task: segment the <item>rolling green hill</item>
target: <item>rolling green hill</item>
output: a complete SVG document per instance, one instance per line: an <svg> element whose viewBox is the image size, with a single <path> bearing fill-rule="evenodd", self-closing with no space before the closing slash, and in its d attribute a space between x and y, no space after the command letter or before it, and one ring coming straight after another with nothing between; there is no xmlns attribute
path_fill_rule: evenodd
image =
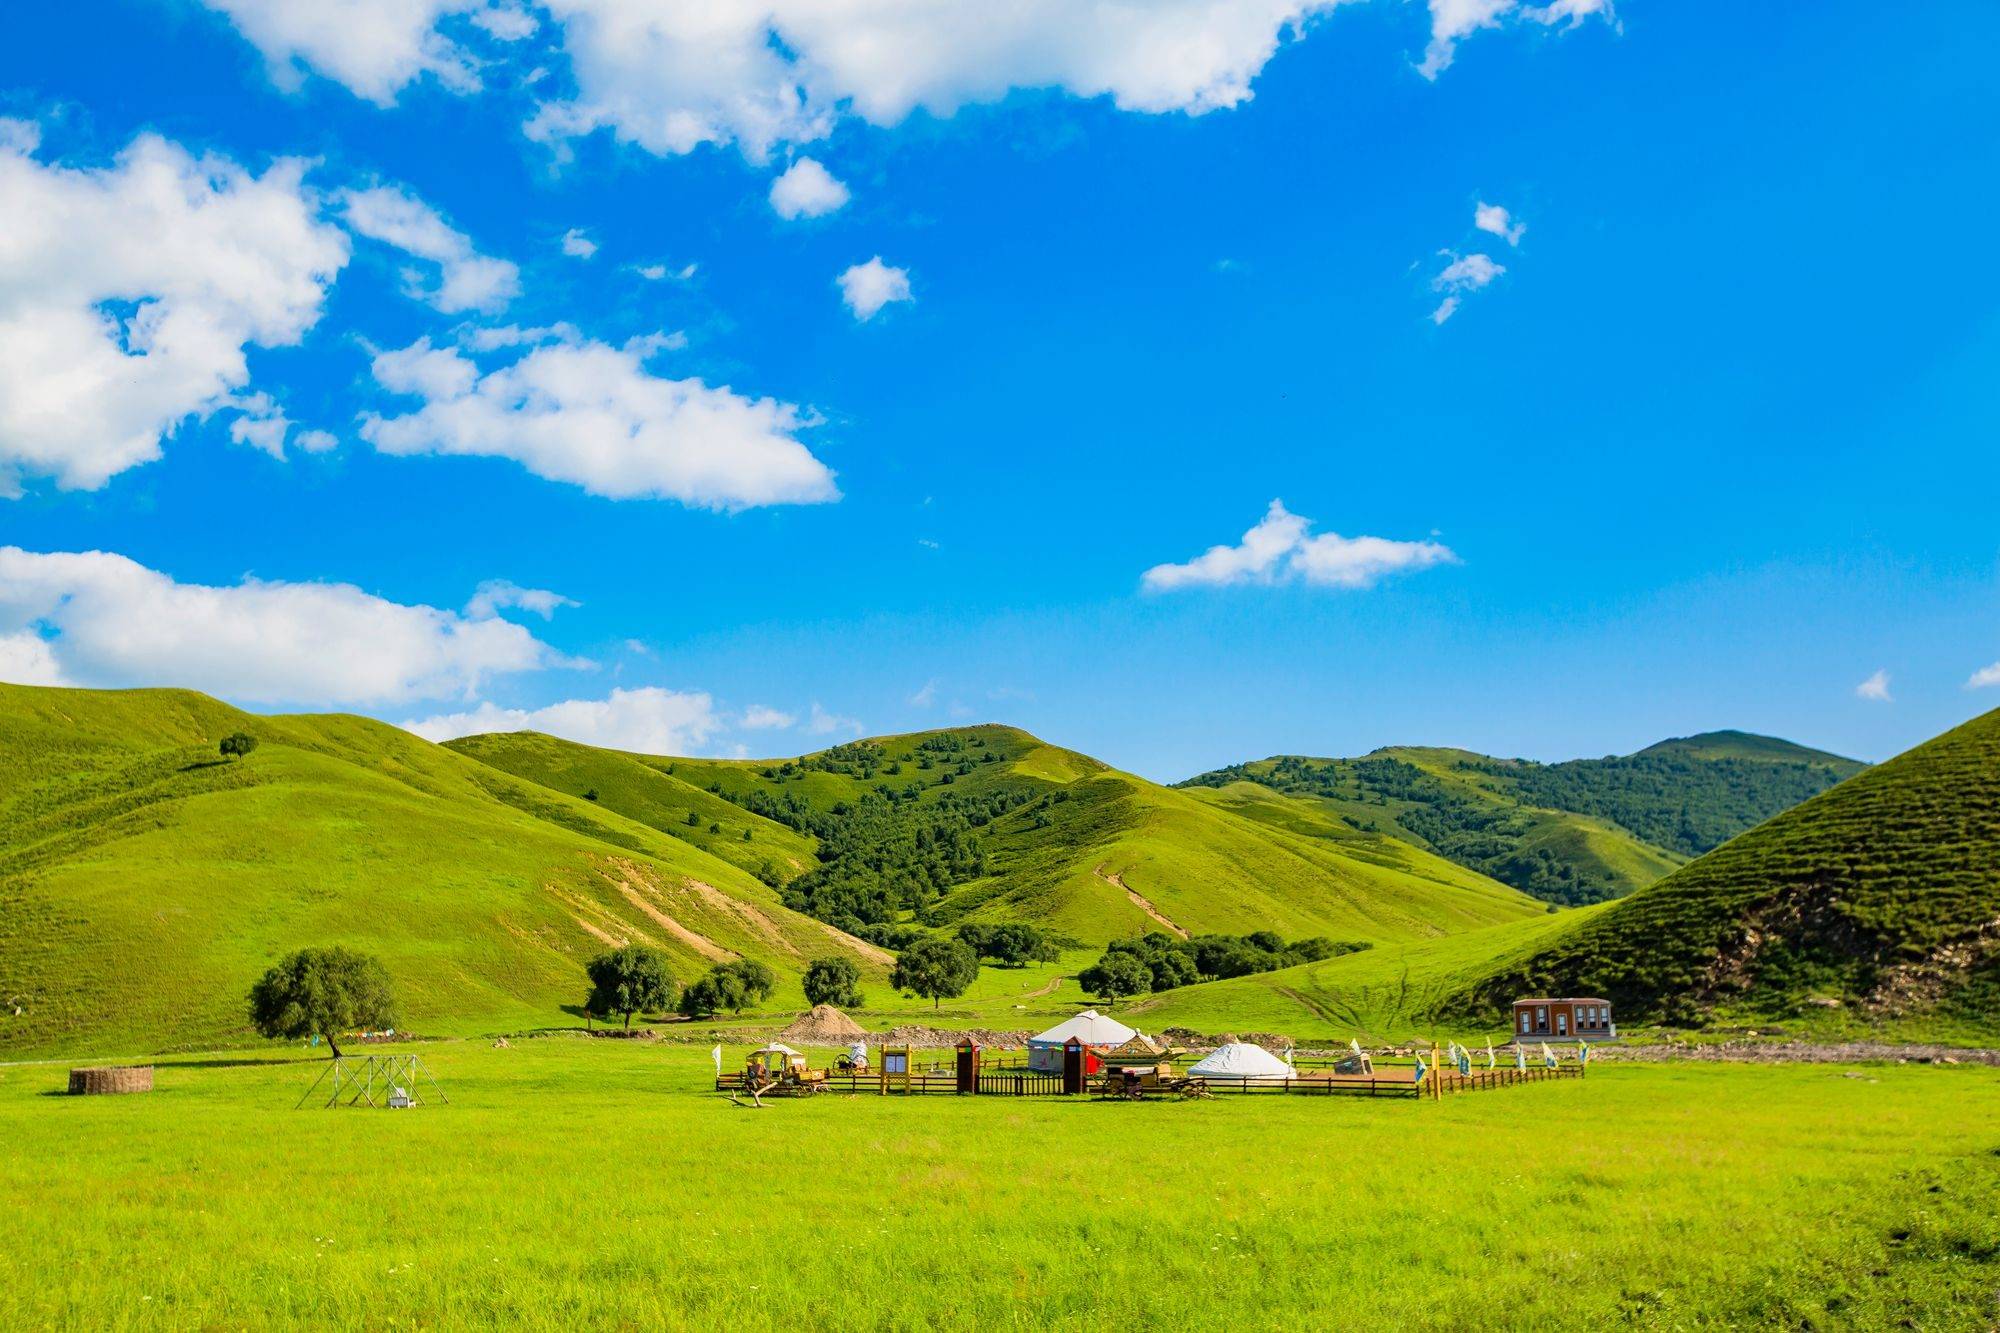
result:
<svg viewBox="0 0 2000 1333"><path fill-rule="evenodd" d="M347 943L384 959L416 1031L463 1030L567 1020L560 1007L582 999L582 962L610 941L645 940L662 946L682 979L723 958L754 956L778 970L796 1004L796 977L810 957L847 952L879 979L888 956L782 906L778 892L730 862L608 807L524 780L377 722L350 716L253 717L193 692L161 690L107 692L0 686L0 1049L11 1053L149 1049L241 1038L246 987L277 955L308 944ZM225 763L215 752L219 737L241 729L262 742L246 759Z"/></svg>
<svg viewBox="0 0 2000 1333"><path fill-rule="evenodd" d="M1732 1017L1770 1019L1851 1014L1858 1021L1920 1019L1990 1025L2000 1021L2000 711L1990 712L1857 776L1748 832L1461 991L1454 1004L1487 1012L1527 989L1604 995L1627 1021L1694 1023Z"/></svg>
<svg viewBox="0 0 2000 1333"><path fill-rule="evenodd" d="M1582 910L1172 991L1134 1006L1156 1026L1257 1028L1313 1036L1400 1038L1449 1026L1503 1033L1510 1000L1530 993L1604 996L1623 1025L1774 1025L1831 1035L1889 1034L1989 1041L2000 1034L2000 710L1984 715L1786 811L1626 898Z"/></svg>
<svg viewBox="0 0 2000 1333"><path fill-rule="evenodd" d="M1775 739L1728 730L1662 742L1633 755L1548 764L1496 759L1461 750L1408 747L1382 749L1357 760L1281 756L1201 774L1181 786L1234 791L1252 782L1319 808L1321 819L1400 838L1540 898L1569 905L1607 900L1657 880L1679 865L1862 769L1859 763Z"/></svg>
<svg viewBox="0 0 2000 1333"><path fill-rule="evenodd" d="M1400 840L1336 825L1288 827L1238 810L1206 793L1161 787L1013 728L981 726L858 741L792 761L736 761L633 756L637 763L815 838L823 862L784 886L790 904L853 929L914 916L927 925L1024 919L1089 944L1159 928L1193 934L1271 929L1289 937L1320 935L1371 942L1423 938L1525 917L1543 909L1526 897ZM466 746L466 752L491 756L528 743L494 736Z"/></svg>

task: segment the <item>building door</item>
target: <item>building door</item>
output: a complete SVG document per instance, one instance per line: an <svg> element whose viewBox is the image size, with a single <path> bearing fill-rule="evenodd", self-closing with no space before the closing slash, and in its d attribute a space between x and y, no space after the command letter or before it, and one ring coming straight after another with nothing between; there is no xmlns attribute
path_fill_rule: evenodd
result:
<svg viewBox="0 0 2000 1333"><path fill-rule="evenodd" d="M1569 1012L1559 1010L1556 1015L1557 1035L1565 1038L1568 1034Z"/></svg>

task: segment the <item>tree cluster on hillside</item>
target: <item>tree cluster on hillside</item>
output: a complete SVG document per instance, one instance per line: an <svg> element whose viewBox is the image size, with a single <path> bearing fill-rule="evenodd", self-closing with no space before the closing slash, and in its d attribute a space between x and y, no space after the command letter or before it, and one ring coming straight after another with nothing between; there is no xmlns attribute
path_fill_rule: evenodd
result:
<svg viewBox="0 0 2000 1333"><path fill-rule="evenodd" d="M776 977L768 967L752 959L741 959L718 965L683 990L679 1006L680 1012L689 1017L709 1017L724 1010L739 1013L768 999L775 989Z"/></svg>
<svg viewBox="0 0 2000 1333"><path fill-rule="evenodd" d="M1030 962L1053 961L1059 956L1060 948L1054 937L1039 928L1023 923L984 924L966 923L958 927L956 934L980 959L989 958L1003 965L1024 966Z"/></svg>
<svg viewBox="0 0 2000 1333"><path fill-rule="evenodd" d="M1254 974L1368 949L1371 943L1311 937L1288 943L1274 932L1262 931L1240 936L1212 934L1183 938L1155 931L1140 937L1113 941L1098 962L1078 973L1079 984L1087 991L1109 1001L1147 992L1161 992L1200 982Z"/></svg>

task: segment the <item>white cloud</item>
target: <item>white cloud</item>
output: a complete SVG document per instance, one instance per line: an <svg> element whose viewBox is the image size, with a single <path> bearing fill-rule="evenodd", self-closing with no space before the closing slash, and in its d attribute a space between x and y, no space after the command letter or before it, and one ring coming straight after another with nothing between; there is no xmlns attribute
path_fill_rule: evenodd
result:
<svg viewBox="0 0 2000 1333"><path fill-rule="evenodd" d="M40 636L62 678L91 686L180 685L247 702L346 706L465 696L491 676L575 664L512 622L392 602L345 584L268 582L252 579L222 587L183 583L117 554L98 552L41 554L0 546L0 637L27 633Z"/></svg>
<svg viewBox="0 0 2000 1333"><path fill-rule="evenodd" d="M1430 0L1431 38L1418 72L1432 81L1453 62L1457 43L1478 30L1499 27L1504 20L1515 16L1547 26L1575 27L1589 17L1601 16L1616 26L1612 0L1555 0L1543 5L1523 5L1517 0Z"/></svg>
<svg viewBox="0 0 2000 1333"><path fill-rule="evenodd" d="M1213 587L1301 581L1312 585L1348 589L1368 589L1390 574L1414 571L1458 561L1451 549L1432 541L1400 541L1371 536L1345 537L1333 533L1309 536L1310 522L1286 510L1281 501L1273 500L1264 518L1235 545L1218 545L1186 563L1157 565L1142 574L1142 588L1156 592L1203 586Z"/></svg>
<svg viewBox="0 0 2000 1333"><path fill-rule="evenodd" d="M919 107L944 116L967 104L999 101L1013 88L1056 88L1084 99L1107 96L1123 110L1200 113L1247 101L1252 81L1290 33L1334 7L1333 0L1167 0L1141 5L1122 0L1012 0L1006 4L912 4L905 0L719 0L693 6L668 0L548 0L547 8L561 26L579 94L573 101L545 106L530 131L546 139L608 128L621 139L660 154L686 153L703 144L738 144L751 159L762 159L774 145L823 139L841 114L891 126Z"/></svg>
<svg viewBox="0 0 2000 1333"><path fill-rule="evenodd" d="M816 700L811 706L807 727L808 733L818 736L828 735L840 731L850 731L856 735L862 734L865 729L862 723L857 719L827 712Z"/></svg>
<svg viewBox="0 0 2000 1333"><path fill-rule="evenodd" d="M927 709L935 703L937 691L937 683L936 679L931 679L909 697L908 702L912 707Z"/></svg>
<svg viewBox="0 0 2000 1333"><path fill-rule="evenodd" d="M307 452L318 453L330 450L338 446L339 442L338 438L330 432L319 429L311 429L299 432L294 441L297 447Z"/></svg>
<svg viewBox="0 0 2000 1333"><path fill-rule="evenodd" d="M31 628L0 635L0 682L26 685L57 686L71 684L65 676L48 642Z"/></svg>
<svg viewBox="0 0 2000 1333"><path fill-rule="evenodd" d="M754 399L693 379L667 379L647 372L637 352L592 341L536 346L511 363L487 372L457 349L432 347L427 339L374 358L374 376L387 390L424 399L420 409L399 417L365 416L361 435L384 453L464 455L513 458L535 474L612 498L666 498L716 510L838 500L833 475L795 436L812 422L794 406L771 399Z"/></svg>
<svg viewBox="0 0 2000 1333"><path fill-rule="evenodd" d="M1443 294L1443 299L1431 314L1432 322L1441 325L1456 312L1465 294L1483 289L1507 270L1482 252L1462 256L1446 252L1452 261L1431 281L1431 290Z"/></svg>
<svg viewBox="0 0 2000 1333"><path fill-rule="evenodd" d="M382 106L391 105L402 88L428 73L453 90L468 92L480 87L472 57L462 46L438 31L440 19L484 8L484 0L203 0L209 7L223 13L264 56L272 81L284 90L296 89L307 67L343 84L357 95Z"/></svg>
<svg viewBox="0 0 2000 1333"><path fill-rule="evenodd" d="M537 731L585 744L655 755L689 754L700 751L725 726L706 692L679 692L656 687L613 689L607 698L596 700L573 699L530 710L502 708L485 701L471 711L438 715L402 723L403 728L432 741L491 732Z"/></svg>
<svg viewBox="0 0 2000 1333"><path fill-rule="evenodd" d="M796 715L764 705L758 704L749 706L744 713L739 725L745 730L773 730L790 728L797 722Z"/></svg>
<svg viewBox="0 0 2000 1333"><path fill-rule="evenodd" d="M571 228L561 237L560 246L563 254L572 258L588 259L594 256L599 248L598 243L580 228Z"/></svg>
<svg viewBox="0 0 2000 1333"><path fill-rule="evenodd" d="M852 266L840 274L837 280L844 301L859 321L871 320L887 303L913 301L907 270L883 264L879 254L865 263Z"/></svg>
<svg viewBox="0 0 2000 1333"><path fill-rule="evenodd" d="M285 441L292 424L276 401L267 394L256 393L241 395L233 405L242 410L230 425L230 437L235 443L248 445L277 458L283 458Z"/></svg>
<svg viewBox="0 0 2000 1333"><path fill-rule="evenodd" d="M488 580L480 583L465 609L466 616L477 619L495 616L502 609L516 608L538 615L545 620L551 619L557 609L580 606L575 600L549 590L525 588L506 580Z"/></svg>
<svg viewBox="0 0 2000 1333"><path fill-rule="evenodd" d="M1854 688L1856 696L1863 699L1882 702L1891 702L1890 676L1886 668L1875 672Z"/></svg>
<svg viewBox="0 0 2000 1333"><path fill-rule="evenodd" d="M1966 688L1971 689L1982 688L2000 685L2000 661L1975 672L1968 680Z"/></svg>
<svg viewBox="0 0 2000 1333"><path fill-rule="evenodd" d="M97 489L115 474L158 458L162 440L186 419L224 408L250 382L246 348L296 344L319 318L328 287L348 258L348 238L323 222L302 183L303 164L282 160L256 176L221 156L196 157L155 135L139 136L109 166L80 168L44 164L31 155L35 135L17 130L0 137L0 495L17 495L23 476L46 476L65 489Z"/></svg>
<svg viewBox="0 0 2000 1333"><path fill-rule="evenodd" d="M803 156L774 180L769 191L769 201L772 208L780 217L789 220L822 216L837 211L848 203L851 196L847 186L835 178L817 160Z"/></svg>
<svg viewBox="0 0 2000 1333"><path fill-rule="evenodd" d="M472 14L472 22L496 39L505 42L521 41L532 35L539 29L538 20L524 9L512 4L500 3Z"/></svg>
<svg viewBox="0 0 2000 1333"><path fill-rule="evenodd" d="M1504 238L1510 246L1517 246L1526 229L1525 225L1513 220L1505 207L1487 204L1481 200L1475 207L1475 227L1479 230Z"/></svg>
<svg viewBox="0 0 2000 1333"><path fill-rule="evenodd" d="M479 255L468 236L453 229L433 208L405 190L391 186L378 186L363 190L348 190L342 196L344 219L354 231L437 266L437 283L431 286L415 268L404 272L406 292L446 313L499 310L520 293L519 270L512 262Z"/></svg>

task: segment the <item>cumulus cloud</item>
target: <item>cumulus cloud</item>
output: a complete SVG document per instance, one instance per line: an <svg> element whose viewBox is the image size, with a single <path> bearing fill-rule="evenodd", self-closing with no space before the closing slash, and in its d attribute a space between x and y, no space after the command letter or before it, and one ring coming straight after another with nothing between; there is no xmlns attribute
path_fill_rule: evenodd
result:
<svg viewBox="0 0 2000 1333"><path fill-rule="evenodd" d="M563 254L572 258L588 259L594 256L599 248L598 243L580 228L571 228L561 237L560 246Z"/></svg>
<svg viewBox="0 0 2000 1333"><path fill-rule="evenodd" d="M462 45L438 31L441 19L486 9L485 0L202 0L225 17L263 54L272 81L284 90L296 89L308 68L345 85L357 95L381 106L391 105L403 88L427 74L454 91L469 92L479 87L475 61ZM505 27L506 18L493 20Z"/></svg>
<svg viewBox="0 0 2000 1333"><path fill-rule="evenodd" d="M162 440L184 421L226 407L248 384L247 348L296 344L320 317L328 287L348 259L348 238L323 222L302 182L303 164L282 160L257 176L222 156L196 156L158 136L140 135L110 165L77 168L36 160L37 135L16 122L0 139L0 495L18 495L22 477L48 477L64 489L97 489L114 475L159 457Z"/></svg>
<svg viewBox="0 0 2000 1333"><path fill-rule="evenodd" d="M117 554L99 551L45 554L0 546L0 631L12 666L37 664L71 682L94 686L180 684L244 702L349 706L465 696L493 676L576 664L510 621L388 601L343 583L245 581L217 586L183 583ZM24 634L42 640L45 657L24 642Z"/></svg>
<svg viewBox="0 0 2000 1333"><path fill-rule="evenodd" d="M2000 661L1974 672L1966 684L1969 689L1983 688L2000 685Z"/></svg>
<svg viewBox="0 0 2000 1333"><path fill-rule="evenodd" d="M1443 298L1430 316L1433 322L1440 325L1450 318L1459 307L1464 295L1481 290L1507 271L1483 252L1460 256L1450 252L1442 252L1451 260L1431 281L1432 292L1443 294Z"/></svg>
<svg viewBox="0 0 2000 1333"><path fill-rule="evenodd" d="M607 699L573 699L534 709L503 708L484 701L475 709L402 722L405 729L434 742L489 732L537 731L590 745L649 754L675 755L698 752L724 727L711 696L704 692L680 692L657 687L612 690Z"/></svg>
<svg viewBox="0 0 2000 1333"><path fill-rule="evenodd" d="M745 730L780 730L792 727L797 721L796 715L761 704L753 704L745 710L739 725Z"/></svg>
<svg viewBox="0 0 2000 1333"><path fill-rule="evenodd" d="M853 265L839 275L837 281L844 301L857 319L864 321L871 319L888 304L913 300L907 269L885 265L879 255L862 264Z"/></svg>
<svg viewBox="0 0 2000 1333"><path fill-rule="evenodd" d="M1513 220L1507 208L1488 204L1482 201L1477 204L1475 210L1475 226L1478 230L1502 237L1511 246L1517 246L1526 229L1525 225Z"/></svg>
<svg viewBox="0 0 2000 1333"><path fill-rule="evenodd" d="M581 605L572 599L548 590L525 588L506 580L488 580L479 584L464 611L469 618L484 618L493 616L503 609L521 609L540 616L543 620L551 619L557 609Z"/></svg>
<svg viewBox="0 0 2000 1333"><path fill-rule="evenodd" d="M45 686L58 686L71 684L64 674L49 643L33 629L26 629L0 635L0 682L15 684Z"/></svg>
<svg viewBox="0 0 2000 1333"><path fill-rule="evenodd" d="M1434 80L1454 61L1457 43L1479 30L1499 27L1505 21L1516 17L1546 26L1575 27L1589 17L1600 16L1616 25L1612 0L1555 0L1543 5L1523 4L1518 0L1429 0L1431 37L1418 71L1426 78Z"/></svg>
<svg viewBox="0 0 2000 1333"><path fill-rule="evenodd" d="M1881 702L1891 702L1890 674L1884 669L1875 672L1854 688L1856 696L1863 699Z"/></svg>
<svg viewBox="0 0 2000 1333"><path fill-rule="evenodd" d="M392 186L378 186L363 190L350 190L342 193L343 217L353 231L435 265L435 283L426 280L431 276L414 268L404 271L406 292L444 312L495 311L519 294L519 271L512 262L479 255L468 236L452 228L433 208L405 190Z"/></svg>
<svg viewBox="0 0 2000 1333"><path fill-rule="evenodd" d="M422 399L422 406L402 416L365 416L361 435L384 453L468 455L515 459L537 476L570 483L609 498L665 498L700 507L730 510L770 504L826 502L840 498L832 473L796 437L812 421L789 403L749 397L693 379L668 379L646 371L641 350L579 340L534 346L509 363L487 371L459 349L435 347L427 339L374 357L374 377L389 392Z"/></svg>
<svg viewBox="0 0 2000 1333"><path fill-rule="evenodd" d="M905 0L714 0L696 7L664 0L550 0L546 7L560 25L578 90L574 100L544 106L530 132L551 138L607 128L621 139L660 154L684 154L703 144L736 144L752 159L762 159L774 145L823 139L841 114L889 126L919 107L944 116L967 104L999 101L1013 88L1056 88L1083 98L1107 96L1122 110L1199 113L1238 105L1250 97L1252 81L1284 41L1335 0L1171 0L1139 6L1119 0L1024 0L992 5L910 4Z"/></svg>
<svg viewBox="0 0 2000 1333"><path fill-rule="evenodd" d="M1451 549L1433 541L1401 541L1372 536L1346 537L1333 533L1310 535L1310 522L1286 510L1281 501L1273 500L1265 516L1235 545L1217 545L1186 563L1156 565L1142 574L1142 588L1159 593L1187 588L1302 582L1317 586L1351 589L1369 589L1386 576L1458 561Z"/></svg>
<svg viewBox="0 0 2000 1333"><path fill-rule="evenodd" d="M809 157L801 157L774 180L769 191L770 206L780 217L788 220L824 216L844 207L850 201L850 191L846 185L831 175L823 165Z"/></svg>

